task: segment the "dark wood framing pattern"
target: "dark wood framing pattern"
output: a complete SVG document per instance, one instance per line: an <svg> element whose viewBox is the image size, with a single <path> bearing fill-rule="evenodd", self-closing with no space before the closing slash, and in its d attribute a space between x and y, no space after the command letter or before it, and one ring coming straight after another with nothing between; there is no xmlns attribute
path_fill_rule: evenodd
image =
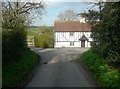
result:
<svg viewBox="0 0 120 89"><path fill-rule="evenodd" d="M66 41L60 41L60 38L61 38L60 35L57 35L55 34L55 42L70 42L71 41L70 38L71 38L71 36L69 36L69 38L68 39L65 37L65 33L68 33L68 32L59 32L58 34L60 34L61 33L62 36L65 38ZM74 37L74 41L73 42L81 42L78 40L78 41L75 41L76 39L79 39L80 36L81 36L81 33L80 32L82 32L82 35L84 35L85 32L90 32L90 31L85 31L85 32L83 32L81 31L79 32L80 33L77 38L75 38L75 32L74 32L74 36L72 36L72 37ZM70 32L69 35L70 35ZM88 40L87 43L88 43ZM54 33L56 33L54 32Z"/></svg>

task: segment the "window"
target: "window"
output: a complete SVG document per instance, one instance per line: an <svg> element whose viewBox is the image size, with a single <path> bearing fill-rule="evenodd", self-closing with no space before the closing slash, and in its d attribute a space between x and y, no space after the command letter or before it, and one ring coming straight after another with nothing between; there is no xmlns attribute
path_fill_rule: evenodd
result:
<svg viewBox="0 0 120 89"><path fill-rule="evenodd" d="M70 46L74 46L74 42L70 42Z"/></svg>
<svg viewBox="0 0 120 89"><path fill-rule="evenodd" d="M70 32L70 36L73 36L74 34L74 32Z"/></svg>

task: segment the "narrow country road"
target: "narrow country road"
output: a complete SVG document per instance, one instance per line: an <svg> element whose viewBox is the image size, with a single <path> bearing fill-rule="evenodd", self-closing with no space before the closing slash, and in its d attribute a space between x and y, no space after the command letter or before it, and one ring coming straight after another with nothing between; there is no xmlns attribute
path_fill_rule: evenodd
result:
<svg viewBox="0 0 120 89"><path fill-rule="evenodd" d="M60 49L43 49L31 47L31 50L35 51L37 53L41 56L41 64L36 71L34 76L31 81L30 81L26 87L94 87L96 86L95 82L91 77L88 72L86 72L79 62L79 55L88 49L83 48L75 49L70 48Z"/></svg>

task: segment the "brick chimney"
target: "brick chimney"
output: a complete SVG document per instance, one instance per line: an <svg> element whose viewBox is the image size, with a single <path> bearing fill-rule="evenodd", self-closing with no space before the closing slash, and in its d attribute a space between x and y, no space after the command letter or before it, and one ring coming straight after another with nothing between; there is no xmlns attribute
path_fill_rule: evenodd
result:
<svg viewBox="0 0 120 89"><path fill-rule="evenodd" d="M82 23L86 23L86 22L85 14L84 13L81 13L77 15L80 17L80 22Z"/></svg>

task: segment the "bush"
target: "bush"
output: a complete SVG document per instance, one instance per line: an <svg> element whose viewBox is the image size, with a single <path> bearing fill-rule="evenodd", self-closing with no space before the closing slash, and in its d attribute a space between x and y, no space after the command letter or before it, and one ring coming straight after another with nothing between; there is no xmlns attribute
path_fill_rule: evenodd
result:
<svg viewBox="0 0 120 89"><path fill-rule="evenodd" d="M2 32L2 51L3 63L4 65L14 61L18 61L19 59L20 58L21 58L24 53L24 51L26 47L26 32L24 31L24 27L20 28L17 28L19 29L12 31L7 30L9 29L4 29Z"/></svg>
<svg viewBox="0 0 120 89"><path fill-rule="evenodd" d="M40 35L36 35L34 38L35 44L36 47L45 48L49 48L53 47L53 39L50 34L46 33Z"/></svg>
<svg viewBox="0 0 120 89"><path fill-rule="evenodd" d="M88 67L91 67L94 63L97 58L99 58L99 56L95 54L92 54L92 51L88 50L90 51L83 52L85 53L81 56L82 61L86 64L88 64ZM92 60L91 58L92 56ZM89 61L88 62L88 60L89 60Z"/></svg>
<svg viewBox="0 0 120 89"><path fill-rule="evenodd" d="M96 59L98 58L94 59L91 59L95 61L94 62L92 65L90 65L89 69L94 71L95 72L99 72L99 69L98 69L103 63L103 59L101 58ZM101 71L100 70L100 72L101 72Z"/></svg>
<svg viewBox="0 0 120 89"><path fill-rule="evenodd" d="M85 52L84 52L82 56L81 57L81 61L88 66L89 69L93 72L94 72L94 77L95 75L96 80L98 80L98 84L102 87L119 87L120 88L119 84L120 86L119 74L120 76L120 74L116 68L116 70L114 69L105 62L105 59L101 58L99 57L101 56L99 56L95 53L90 50L89 50Z"/></svg>
<svg viewBox="0 0 120 89"><path fill-rule="evenodd" d="M22 81L26 74L35 66L38 61L37 60L37 56L35 52L29 50L25 50L24 55L20 60L20 61L15 62L3 67L2 72L2 76L3 74L2 78L3 82L2 80L2 86L3 88L6 87L9 89L9 87L13 87L17 85L18 83Z"/></svg>
<svg viewBox="0 0 120 89"><path fill-rule="evenodd" d="M104 74L99 75L99 82L100 86L105 87L119 87L119 83L118 85L119 81L119 75L118 77L119 73L118 75L118 70L112 70L110 71L102 73Z"/></svg>

